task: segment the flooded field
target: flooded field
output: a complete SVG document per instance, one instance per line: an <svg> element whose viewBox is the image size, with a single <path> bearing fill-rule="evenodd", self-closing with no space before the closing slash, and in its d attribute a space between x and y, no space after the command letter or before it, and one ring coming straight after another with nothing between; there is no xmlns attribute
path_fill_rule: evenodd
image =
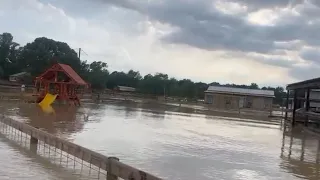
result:
<svg viewBox="0 0 320 180"><path fill-rule="evenodd" d="M38 156L22 148L16 144L0 135L0 156L1 160L0 171L0 180L13 179L24 179L41 180L45 179L50 180L59 180L66 179L77 180L71 173L65 171L64 169L54 165L49 162L45 159Z"/></svg>
<svg viewBox="0 0 320 180"><path fill-rule="evenodd" d="M121 161L142 169L166 179L183 180L192 180L199 179L203 180L216 179L235 180L268 179L272 180L279 179L307 179L314 180L319 179L319 171L318 138L296 131L283 134L278 122L250 119L226 118L212 115L196 114L191 109L179 109L179 107L171 107L148 104L123 103L95 104L86 104L79 108L71 106L54 106L55 114L46 114L37 106L33 104L0 103L0 108L2 112L15 119L22 121L96 151L109 156L117 156ZM19 175L36 179L68 179L61 176L61 169L50 167L45 160L34 157L12 145L0 136L0 153L8 163L0 165L3 174L14 179L18 175L4 169L16 169L20 171ZM30 168L34 176L29 174ZM14 158L9 162L10 157Z"/></svg>

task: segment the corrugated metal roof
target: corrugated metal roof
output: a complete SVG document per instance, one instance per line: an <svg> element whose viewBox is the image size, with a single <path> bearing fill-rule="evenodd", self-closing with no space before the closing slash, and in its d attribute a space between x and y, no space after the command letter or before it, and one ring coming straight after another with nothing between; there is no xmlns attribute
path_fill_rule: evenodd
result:
<svg viewBox="0 0 320 180"><path fill-rule="evenodd" d="M320 81L320 78L313 78L315 79L311 79L307 80L294 83L290 84L288 84L286 88L288 90L301 89L312 88L310 89L315 88L319 88L319 85L318 85Z"/></svg>
<svg viewBox="0 0 320 180"><path fill-rule="evenodd" d="M135 91L136 89L132 87L124 86L118 86L119 90L122 91Z"/></svg>
<svg viewBox="0 0 320 180"><path fill-rule="evenodd" d="M25 75L30 74L27 72L22 72L18 73L10 75L12 77L22 76Z"/></svg>
<svg viewBox="0 0 320 180"><path fill-rule="evenodd" d="M236 88L231 87L215 86L209 86L206 92L210 92L225 93L231 94L248 95L257 96L270 97L274 97L274 91L270 90L262 90L254 89Z"/></svg>

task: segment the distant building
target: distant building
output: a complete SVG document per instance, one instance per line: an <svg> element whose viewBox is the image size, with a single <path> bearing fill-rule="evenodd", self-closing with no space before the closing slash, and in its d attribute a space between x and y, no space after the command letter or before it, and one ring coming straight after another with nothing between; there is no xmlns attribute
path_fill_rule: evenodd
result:
<svg viewBox="0 0 320 180"><path fill-rule="evenodd" d="M117 91L126 92L135 92L136 90L136 89L132 87L122 86L117 86L116 89Z"/></svg>
<svg viewBox="0 0 320 180"><path fill-rule="evenodd" d="M19 73L13 74L9 76L9 81L14 82L19 82L23 81L26 76L30 76L31 75L27 72L21 72Z"/></svg>
<svg viewBox="0 0 320 180"><path fill-rule="evenodd" d="M220 109L235 109L248 108L257 110L270 111L272 110L272 107L274 95L274 91L268 90L246 89L242 88L238 88L218 86L210 86L205 92L205 103L210 105L215 108Z"/></svg>

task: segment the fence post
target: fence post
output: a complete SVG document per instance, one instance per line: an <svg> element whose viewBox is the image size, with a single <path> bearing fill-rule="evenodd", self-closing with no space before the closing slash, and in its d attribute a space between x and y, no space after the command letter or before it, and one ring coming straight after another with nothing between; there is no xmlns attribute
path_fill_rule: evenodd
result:
<svg viewBox="0 0 320 180"><path fill-rule="evenodd" d="M107 176L107 180L118 180L118 177L117 176L112 174L112 161L119 161L119 158L115 157L108 157L108 167Z"/></svg>
<svg viewBox="0 0 320 180"><path fill-rule="evenodd" d="M38 139L32 136L32 132L31 134L30 139L30 149L31 151L36 153L37 152L38 140ZM38 127L35 128L40 129Z"/></svg>

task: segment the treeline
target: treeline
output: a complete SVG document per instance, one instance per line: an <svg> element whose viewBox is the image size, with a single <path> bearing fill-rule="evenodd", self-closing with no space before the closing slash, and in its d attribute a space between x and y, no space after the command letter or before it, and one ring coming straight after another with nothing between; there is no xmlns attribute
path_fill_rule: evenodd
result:
<svg viewBox="0 0 320 180"><path fill-rule="evenodd" d="M174 78L170 78L167 74L159 73L142 76L138 71L131 70L127 72L121 72L115 71L109 74L107 63L99 61L95 61L91 63L79 60L77 52L66 43L52 40L45 37L41 37L37 38L32 42L22 46L13 41L13 36L9 33L0 34L0 78L7 79L12 74L13 74L25 71L30 73L31 75L30 79L38 75L53 64L58 62L70 65L84 79L91 84L91 87L95 89L102 89L107 88L112 89L118 85L134 87L138 89L139 92L148 94L181 97L192 99L204 99L204 92L208 87L210 85L216 85L232 87L237 87L255 89L259 89L259 86L255 83L248 85L227 84L223 85L216 82L210 83L194 82L189 79L178 80ZM261 89L275 90L275 102L280 104L285 94L283 87L262 87Z"/></svg>

